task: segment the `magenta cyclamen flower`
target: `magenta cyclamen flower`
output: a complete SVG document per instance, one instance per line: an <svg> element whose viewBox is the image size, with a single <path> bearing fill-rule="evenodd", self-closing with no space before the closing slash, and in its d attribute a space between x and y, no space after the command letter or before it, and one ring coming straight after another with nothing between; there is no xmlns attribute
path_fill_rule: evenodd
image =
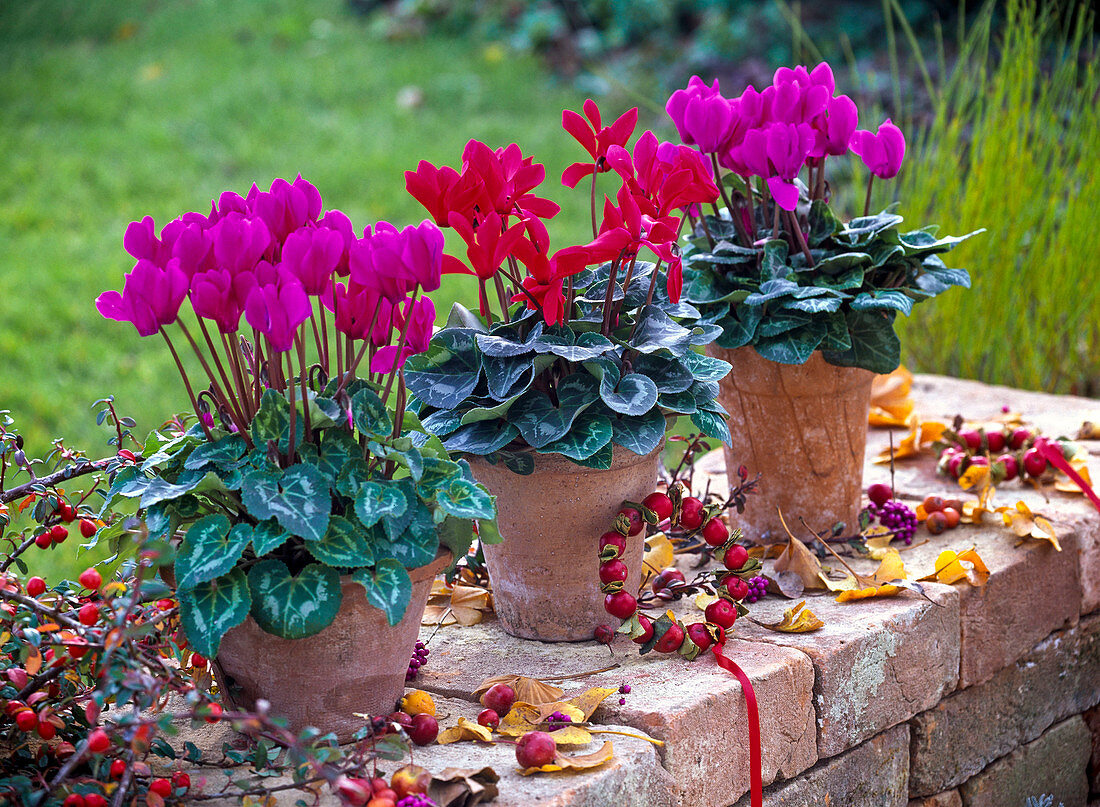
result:
<svg viewBox="0 0 1100 807"><path fill-rule="evenodd" d="M390 373L402 367L409 356L426 351L430 342L435 315L434 305L428 297L422 297L415 301L407 300L401 310L397 311L393 324L393 332L399 334L406 326L406 317L408 321L404 345L399 354L397 345L387 345L380 348L371 361L370 370L374 373Z"/></svg>
<svg viewBox="0 0 1100 807"><path fill-rule="evenodd" d="M685 144L698 146L702 152L713 153L721 151L729 138L734 124L734 110L731 106L731 102L720 94L718 79L708 86L697 76L692 76L687 89L674 91L666 104L666 110L676 126L681 138Z"/></svg>
<svg viewBox="0 0 1100 807"><path fill-rule="evenodd" d="M253 269L272 244L272 236L268 227L261 218L247 218L238 212L230 212L219 220L211 229L209 233L213 241L214 257L217 266L234 273Z"/></svg>
<svg viewBox="0 0 1100 807"><path fill-rule="evenodd" d="M849 145L852 151L859 155L873 175L885 179L894 178L899 171L904 158L905 148L905 139L899 128L888 119L879 127L877 135L865 130L855 130Z"/></svg>
<svg viewBox="0 0 1100 807"><path fill-rule="evenodd" d="M282 264L300 280L307 293L315 296L321 294L328 286L331 278L344 254L344 238L339 232L325 228L313 227L303 227L287 236L282 248Z"/></svg>
<svg viewBox="0 0 1100 807"><path fill-rule="evenodd" d="M280 268L273 272L257 273L257 283L248 294L245 306L245 317L249 324L267 337L274 351L285 352L292 347L295 330L310 316L311 308L308 296L300 281L287 270Z"/></svg>
<svg viewBox="0 0 1100 807"><path fill-rule="evenodd" d="M778 205L785 210L794 210L798 205L799 191L794 180L814 145L815 135L813 128L808 124L795 124L773 123L765 127L748 131L743 142L737 150L737 161L746 166L752 174L766 178L769 189Z"/></svg>
<svg viewBox="0 0 1100 807"><path fill-rule="evenodd" d="M254 185L250 192L247 201L253 213L264 221L275 238L280 242L290 233L309 222L315 222L321 210L322 200L315 187L303 179L299 175L293 184L279 177L273 181L269 192L261 192Z"/></svg>
<svg viewBox="0 0 1100 807"><path fill-rule="evenodd" d="M814 127L816 131L816 140L811 156L819 159L827 155L838 156L846 154L849 149L849 144L858 124L858 111L855 102L845 94L829 99L825 112L814 121Z"/></svg>
<svg viewBox="0 0 1100 807"><path fill-rule="evenodd" d="M187 292L188 286L187 276L180 268L177 260L169 260L166 267L161 268L149 260L141 259L126 276L122 293L113 290L102 293L96 300L97 311L107 319L131 322L142 336L154 335L162 326L176 322L179 308Z"/></svg>

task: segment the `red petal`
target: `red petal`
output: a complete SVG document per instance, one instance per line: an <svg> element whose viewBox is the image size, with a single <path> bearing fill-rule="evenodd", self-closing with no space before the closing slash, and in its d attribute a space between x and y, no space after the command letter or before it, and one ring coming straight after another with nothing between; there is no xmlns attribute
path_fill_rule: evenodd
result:
<svg viewBox="0 0 1100 807"><path fill-rule="evenodd" d="M595 158L596 154L596 138L589 126L580 115L567 109L562 112L562 126L584 148Z"/></svg>
<svg viewBox="0 0 1100 807"><path fill-rule="evenodd" d="M594 170L594 164L577 162L571 165L562 173L562 184L570 188L575 188L581 179L592 174Z"/></svg>
<svg viewBox="0 0 1100 807"><path fill-rule="evenodd" d="M602 128L600 112L594 100L590 99L586 99L583 105L585 114L591 122L595 131Z"/></svg>

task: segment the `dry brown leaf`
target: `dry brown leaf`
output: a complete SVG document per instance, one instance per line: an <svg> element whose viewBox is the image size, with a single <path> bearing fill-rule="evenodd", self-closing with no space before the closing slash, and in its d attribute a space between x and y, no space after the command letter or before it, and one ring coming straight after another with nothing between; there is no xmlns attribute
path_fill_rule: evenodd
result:
<svg viewBox="0 0 1100 807"><path fill-rule="evenodd" d="M673 545L664 532L657 532L647 538L645 544L645 550L643 558L642 586L644 587L649 579L664 569L674 565L675 561Z"/></svg>
<svg viewBox="0 0 1100 807"><path fill-rule="evenodd" d="M910 396L912 375L904 366L900 366L890 374L875 376L872 382L870 419L868 425L880 427L906 427L906 421L913 411L914 403Z"/></svg>
<svg viewBox="0 0 1100 807"><path fill-rule="evenodd" d="M793 607L785 610L783 619L776 623L768 623L758 622L761 626L774 631L789 633L803 633L815 631L823 627L825 623L806 607L804 599Z"/></svg>
<svg viewBox="0 0 1100 807"><path fill-rule="evenodd" d="M1100 423L1084 421L1075 436L1075 440L1100 440Z"/></svg>
<svg viewBox="0 0 1100 807"><path fill-rule="evenodd" d="M1033 513L1023 500L1017 502L1015 508L1003 507L996 510L1001 514L1005 525L1010 527L1014 533L1019 537L1025 538L1029 537L1050 542L1058 552L1062 551L1054 528L1046 518Z"/></svg>
<svg viewBox="0 0 1100 807"><path fill-rule="evenodd" d="M511 708L501 719L497 729L499 733L505 736L520 736L536 727L540 722L538 706L529 703L516 701Z"/></svg>
<svg viewBox="0 0 1100 807"><path fill-rule="evenodd" d="M459 717L457 724L440 732L436 741L440 744L448 744L464 740L477 740L485 742L492 742L492 731L488 728L463 717Z"/></svg>
<svg viewBox="0 0 1100 807"><path fill-rule="evenodd" d="M966 578L970 584L977 587L984 586L989 576L989 570L973 547L960 553L950 550L944 550L937 558L934 572L919 579L923 581L935 581L946 584L951 584Z"/></svg>
<svg viewBox="0 0 1100 807"><path fill-rule="evenodd" d="M520 773L525 776L540 772L553 772L565 770L585 770L601 766L613 758L613 747L611 741L606 741L599 750L590 754L570 757L559 753L555 756L554 763L538 767L520 769Z"/></svg>
<svg viewBox="0 0 1100 807"><path fill-rule="evenodd" d="M960 519L961 523L974 524L982 524L986 514L990 514L996 512L978 501L968 500L963 503L963 509Z"/></svg>
<svg viewBox="0 0 1100 807"><path fill-rule="evenodd" d="M896 596L904 587L892 584L892 581L906 580L907 576L899 553L895 550L888 550L876 571L870 576L849 573L842 589L837 583L829 586L831 590L841 591L835 601L840 602L871 598Z"/></svg>
<svg viewBox="0 0 1100 807"><path fill-rule="evenodd" d="M771 579L780 593L789 599L795 599L801 596L805 589L805 585L801 577L796 573L789 571L783 571L778 573Z"/></svg>
<svg viewBox="0 0 1100 807"><path fill-rule="evenodd" d="M425 609L421 624L431 626L445 626L457 623L466 626L477 624L481 621L485 613L492 610L491 596L489 591L481 587L457 584L452 587L442 587L437 590L433 582L432 602Z"/></svg>
<svg viewBox="0 0 1100 807"><path fill-rule="evenodd" d="M791 537L775 563L774 568L776 572L790 571L798 575L806 589L819 589L823 587L819 577L821 570L821 562L800 539Z"/></svg>
<svg viewBox="0 0 1100 807"><path fill-rule="evenodd" d="M490 766L478 769L448 768L432 776L428 791L429 798L441 807L471 807L494 800L499 794L497 783L500 778Z"/></svg>
<svg viewBox="0 0 1100 807"><path fill-rule="evenodd" d="M484 679L473 692L473 696L479 696L496 683L505 683L515 691L517 701L533 704L539 704L553 702L561 699L564 694L564 690L540 680L517 675L506 675Z"/></svg>

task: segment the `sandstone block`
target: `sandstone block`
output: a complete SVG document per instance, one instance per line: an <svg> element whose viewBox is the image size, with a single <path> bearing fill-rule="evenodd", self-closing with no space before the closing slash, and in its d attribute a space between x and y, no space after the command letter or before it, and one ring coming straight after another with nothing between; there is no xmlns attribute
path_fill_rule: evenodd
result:
<svg viewBox="0 0 1100 807"><path fill-rule="evenodd" d="M1083 711L1100 700L1100 616L1085 620L1077 627L1052 634L1021 659L995 675L990 681L958 692L917 717L911 722L910 777L911 796L926 796L958 785L983 770L990 762L1035 739L1056 722Z"/></svg>
<svg viewBox="0 0 1100 807"><path fill-rule="evenodd" d="M632 726L666 743L660 751L664 766L672 776L680 803L701 807L726 804L748 790L749 779L746 704L739 682L707 657L689 663L677 657L639 656L636 647L620 637L613 646L613 655L596 643L546 644L521 640L505 635L493 619L476 626L448 630L432 642L432 654L416 685L452 697L470 698L472 690L485 678L512 673L535 677L569 676L618 664L614 669L559 683L570 694L595 686L615 686L628 681L632 689L623 706L610 697L593 717L602 722ZM733 640L727 643L727 655L745 669L757 694L762 730L764 781L794 776L817 761L813 701L814 669L808 657L799 651L767 644Z"/></svg>
<svg viewBox="0 0 1100 807"><path fill-rule="evenodd" d="M1052 795L1054 805L1061 803L1068 807L1084 807L1088 798L1088 784L1086 770L1090 752L1090 733L1082 718L1075 716L1054 726L1039 738L998 760L960 787L965 807L1005 807L1009 805L1022 805L1029 796Z"/></svg>
<svg viewBox="0 0 1100 807"><path fill-rule="evenodd" d="M812 658L815 673L814 694L817 716L818 757L833 756L935 705L956 687L959 662L959 593L951 587L931 583L924 588L931 601L910 593L891 598L836 603L834 596L813 596L806 603L826 625L813 633L787 634L767 630L746 620L737 625L740 637L798 649ZM791 602L771 597L751 606L754 621L778 622Z"/></svg>
<svg viewBox="0 0 1100 807"><path fill-rule="evenodd" d="M908 805L908 786L907 782L909 730L907 725L900 725L874 737L848 751L824 761L795 779L777 784L766 790L763 807L899 807ZM747 796L736 803L736 807L748 807L749 800Z"/></svg>
<svg viewBox="0 0 1100 807"><path fill-rule="evenodd" d="M963 807L961 796L957 790L951 790L923 798L911 799L908 804L908 807Z"/></svg>

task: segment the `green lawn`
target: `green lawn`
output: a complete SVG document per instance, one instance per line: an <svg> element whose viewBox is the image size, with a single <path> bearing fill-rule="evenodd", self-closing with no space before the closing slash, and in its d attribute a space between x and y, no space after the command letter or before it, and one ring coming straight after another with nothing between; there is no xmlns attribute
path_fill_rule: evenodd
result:
<svg viewBox="0 0 1100 807"><path fill-rule="evenodd" d="M404 190L403 172L423 159L454 164L471 136L497 146L516 141L548 166L547 192L565 208L550 228L558 246L586 234L587 197L559 185L560 171L583 152L560 128L560 109L579 106L584 97L553 80L534 58L512 55L499 45L431 37L386 42L340 0L221 2L150 0L141 3L43 1L0 5L0 398L0 408L12 410L29 443L29 454L41 455L57 435L96 453L107 436L95 427L90 403L114 393L121 412L136 417L140 434L185 407L186 397L162 341L139 339L130 326L100 319L92 302L103 289L118 288L133 262L121 247L127 222L152 214L159 226L185 210L208 208L212 196L301 173L320 189L327 206L343 209L358 227L383 217L400 224L423 219L426 213ZM442 317L455 296L469 292L456 277L436 297ZM423 99L413 107L397 101L404 88L417 88Z"/></svg>

